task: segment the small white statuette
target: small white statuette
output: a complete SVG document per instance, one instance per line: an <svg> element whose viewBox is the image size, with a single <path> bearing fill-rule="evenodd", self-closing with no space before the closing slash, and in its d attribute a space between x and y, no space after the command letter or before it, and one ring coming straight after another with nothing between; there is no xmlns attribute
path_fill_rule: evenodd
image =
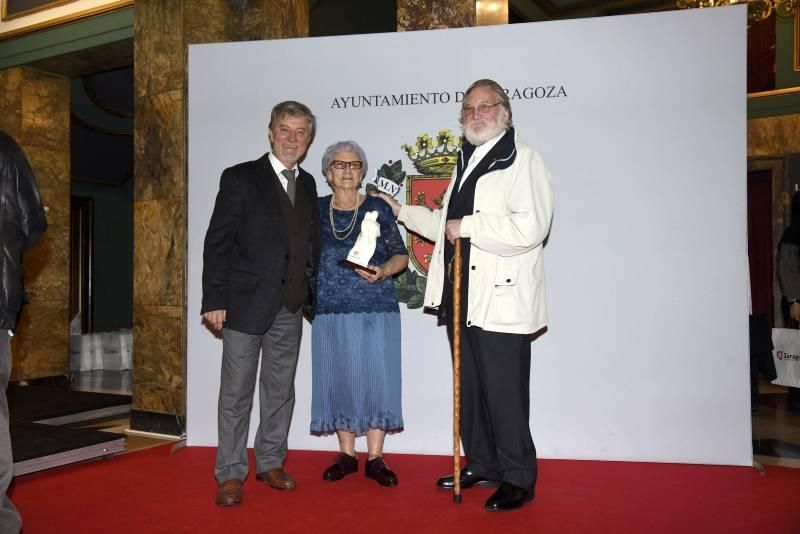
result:
<svg viewBox="0 0 800 534"><path fill-rule="evenodd" d="M347 261L363 267L367 267L375 251L377 238L380 236L380 226L377 220L378 215L378 211L369 211L365 215L361 225L361 230L354 245L348 254Z"/></svg>

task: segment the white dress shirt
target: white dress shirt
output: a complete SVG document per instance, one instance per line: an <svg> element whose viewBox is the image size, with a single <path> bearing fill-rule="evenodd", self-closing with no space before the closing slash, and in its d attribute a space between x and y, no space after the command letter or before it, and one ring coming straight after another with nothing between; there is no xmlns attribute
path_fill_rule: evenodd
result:
<svg viewBox="0 0 800 534"><path fill-rule="evenodd" d="M295 164L291 169L287 169L274 155L273 153L269 153L268 156L270 163L281 183L285 192L288 186L288 181L286 177L282 174L282 171L287 170L295 170L295 178L297 179L299 173L298 166Z"/></svg>

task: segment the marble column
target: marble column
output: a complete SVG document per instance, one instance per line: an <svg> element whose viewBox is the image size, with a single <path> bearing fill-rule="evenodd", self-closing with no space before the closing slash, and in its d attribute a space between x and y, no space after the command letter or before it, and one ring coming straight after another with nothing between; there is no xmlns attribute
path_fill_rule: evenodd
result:
<svg viewBox="0 0 800 534"><path fill-rule="evenodd" d="M504 24L508 24L508 0L397 0L397 31L404 31L463 27Z"/></svg>
<svg viewBox="0 0 800 534"><path fill-rule="evenodd" d="M474 26L476 22L476 11L475 0L397 0L397 31L404 31L466 27Z"/></svg>
<svg viewBox="0 0 800 534"><path fill-rule="evenodd" d="M18 141L27 155L36 176L42 198L47 210L48 229L41 241L25 254L23 262L24 283L29 304L25 305L12 342L13 360L12 378L18 380L64 375L68 374L69 360L69 276L70 210L70 87L68 79L25 68L17 67L0 71L0 127Z"/></svg>
<svg viewBox="0 0 800 534"><path fill-rule="evenodd" d="M800 152L800 114L791 114L747 120L747 147L748 157L776 156L782 157L787 154Z"/></svg>
<svg viewBox="0 0 800 534"><path fill-rule="evenodd" d="M285 0L249 0L244 8L233 7L227 0L137 0L134 25L135 38L134 227L134 267L133 410L130 427L141 430L175 434L182 432L185 413L186 327L188 320L200 321L199 310L186 310L187 213L186 86L188 44L307 36L309 23L308 2Z"/></svg>

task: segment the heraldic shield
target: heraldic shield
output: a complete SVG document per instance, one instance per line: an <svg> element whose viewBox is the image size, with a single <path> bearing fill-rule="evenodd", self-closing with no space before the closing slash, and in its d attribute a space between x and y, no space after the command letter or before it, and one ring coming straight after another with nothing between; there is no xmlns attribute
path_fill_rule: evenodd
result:
<svg viewBox="0 0 800 534"><path fill-rule="evenodd" d="M410 205L425 206L433 210L441 209L444 195L457 162L458 154L462 141L460 137L456 139L449 129L442 129L435 139L426 134L419 135L415 145L403 145L402 148L419 174L408 176L406 182L406 202ZM407 232L407 247L413 269L409 269L396 279L396 288L400 302L405 302L410 309L422 307L426 280L433 250L433 243L415 234Z"/></svg>
<svg viewBox="0 0 800 534"><path fill-rule="evenodd" d="M451 177L414 175L407 178L407 197L406 202L410 205L426 206L432 210L441 209L444 195ZM416 270L421 274L427 276L434 246L432 242L408 231L407 238L407 244L410 258Z"/></svg>

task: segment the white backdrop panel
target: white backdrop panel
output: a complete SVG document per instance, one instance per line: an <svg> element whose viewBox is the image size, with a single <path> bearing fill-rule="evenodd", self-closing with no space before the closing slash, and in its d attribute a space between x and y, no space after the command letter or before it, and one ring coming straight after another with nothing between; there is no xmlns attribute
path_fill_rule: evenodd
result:
<svg viewBox="0 0 800 534"><path fill-rule="evenodd" d="M308 104L318 117L319 132L303 166L316 176L321 194L330 194L318 167L323 149L334 141L353 138L363 145L370 161L370 176L380 164L401 158L405 172L417 174L399 146L413 143L420 133L436 134L442 127L458 132L458 93L479 77L494 78L509 90L553 86L567 94L558 98L519 98L511 101L519 137L539 150L551 170L557 206L546 256L550 330L533 344L532 430L541 457L681 462L744 465L751 464L747 325L745 73L746 8L731 8L451 30L191 46L190 51L189 95L188 444L214 446L221 345L200 322L202 248L222 169L235 163L256 158L268 150L266 127L270 107L281 100L294 99ZM387 451L448 454L451 446L451 372L445 333L432 316L402 306L404 433L387 438ZM310 436L310 326L306 323L296 382L297 400L290 438L290 448L334 450L337 440ZM438 92L447 103L342 108L341 97Z"/></svg>

